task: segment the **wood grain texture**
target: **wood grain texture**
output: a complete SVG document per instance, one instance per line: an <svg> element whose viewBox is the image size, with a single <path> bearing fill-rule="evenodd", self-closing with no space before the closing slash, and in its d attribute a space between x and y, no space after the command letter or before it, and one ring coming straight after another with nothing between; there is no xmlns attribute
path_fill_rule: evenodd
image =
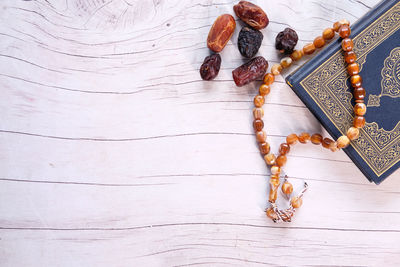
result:
<svg viewBox="0 0 400 267"><path fill-rule="evenodd" d="M149 1L125 0L2 0L0 4L0 228L0 266L347 266L400 266L400 171L379 186L371 185L343 152L333 154L314 146L299 146L290 154L286 172L298 186L305 178L311 186L292 224L273 224L265 216L268 171L259 155L251 127L251 107L258 83L238 89L232 81L231 71L243 62L236 46L238 30L221 54L223 62L219 76L212 82L201 81L198 70L208 51L205 41L209 29L217 15L231 12L236 1L165 0ZM289 25L298 32L301 46L311 40L338 19L346 18L354 22L376 4L377 0L283 1L256 1L269 15L270 25L263 30L264 40L260 53L272 64L280 59L273 46L276 34ZM286 134L321 131L321 126L280 76L266 102L266 129L274 152Z"/></svg>

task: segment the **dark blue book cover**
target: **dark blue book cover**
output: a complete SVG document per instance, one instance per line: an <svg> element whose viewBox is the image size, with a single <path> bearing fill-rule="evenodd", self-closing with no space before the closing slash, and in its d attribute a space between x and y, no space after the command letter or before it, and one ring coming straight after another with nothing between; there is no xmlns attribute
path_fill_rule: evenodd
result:
<svg viewBox="0 0 400 267"><path fill-rule="evenodd" d="M363 79L363 86L366 91L366 102L367 106L366 125L360 132L360 137L353 141L349 147L344 149L347 154L370 181L378 184L396 170L400 165L400 8L400 0L387 0L380 3L360 19L351 27L352 31L351 37L354 42L354 50L357 56L357 62L360 66L360 74ZM287 77L286 81L327 130L335 139L346 133L347 129L352 126L354 101L352 97L352 92L347 73L339 39L333 41L313 58Z"/></svg>

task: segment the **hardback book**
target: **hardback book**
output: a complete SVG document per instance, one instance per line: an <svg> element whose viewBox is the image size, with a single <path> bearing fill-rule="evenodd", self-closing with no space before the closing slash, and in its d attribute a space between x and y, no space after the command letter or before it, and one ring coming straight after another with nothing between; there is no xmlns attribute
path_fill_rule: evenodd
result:
<svg viewBox="0 0 400 267"><path fill-rule="evenodd" d="M357 62L360 66L360 74L363 80L362 84L366 91L365 103L367 104L366 125L361 129L359 138L351 142L349 147L343 149L347 154L369 180L378 184L400 167L400 0L385 0L372 9L351 27L351 37L354 43L354 50L357 56ZM345 135L348 128L352 126L354 114L353 109L354 101L341 46L341 39L333 41L316 56L300 67L293 73L286 78L288 84L322 124L332 137L336 139L341 135Z"/></svg>

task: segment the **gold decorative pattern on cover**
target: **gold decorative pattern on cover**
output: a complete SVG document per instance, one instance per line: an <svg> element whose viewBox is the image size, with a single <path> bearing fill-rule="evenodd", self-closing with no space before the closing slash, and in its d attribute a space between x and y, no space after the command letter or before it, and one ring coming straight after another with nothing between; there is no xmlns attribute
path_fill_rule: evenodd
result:
<svg viewBox="0 0 400 267"><path fill-rule="evenodd" d="M384 63L384 67L381 72L382 77L381 84L381 88L382 90L380 95L369 95L368 104L369 107L373 106L377 107L380 106L380 96L388 96L394 98L400 97L400 47L395 47L391 52L389 56L385 59Z"/></svg>
<svg viewBox="0 0 400 267"><path fill-rule="evenodd" d="M353 111L351 103L352 95L349 91L346 82L348 78L345 67L345 63L341 51L338 51L305 78L300 83L310 96L329 119L342 134L346 134L346 129L352 126L353 116ZM377 122L367 122L365 126L361 129L359 138L350 144L374 172L378 177L395 164L400 161L400 121L392 130L388 131L380 127ZM389 37L400 29L400 1L386 12L360 33L353 38L354 44L354 50L358 57L357 61L362 68L370 51L371 51ZM389 57L394 59L385 61L385 66L397 75L387 74L391 79L386 81L382 80L382 96L399 97L399 93L400 54L399 50L394 49ZM371 103L378 103L375 97L371 97ZM383 69L381 74L386 76ZM393 86L394 82L398 85Z"/></svg>

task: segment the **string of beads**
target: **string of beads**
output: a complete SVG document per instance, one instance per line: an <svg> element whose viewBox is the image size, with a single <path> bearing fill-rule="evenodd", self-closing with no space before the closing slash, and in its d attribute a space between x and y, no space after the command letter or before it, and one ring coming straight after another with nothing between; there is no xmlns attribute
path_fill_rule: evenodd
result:
<svg viewBox="0 0 400 267"><path fill-rule="evenodd" d="M281 62L272 66L271 71L264 76L263 83L259 88L259 94L255 96L253 114L254 117L253 126L260 151L271 171L269 198L270 207L266 209L267 216L275 222L280 221L290 222L296 209L302 205L302 198L307 188L307 183L304 184L304 188L299 195L291 197L289 208L284 210L279 209L276 203L280 181L281 170L287 161L287 156L293 146L297 143L305 144L310 142L315 145L319 145L334 152L347 147L351 141L357 139L359 135L359 129L365 125L365 121L366 105L364 104L365 90L362 86L362 79L359 73L359 66L356 62L357 57L353 50L354 45L352 39L349 38L351 33L350 24L348 20L342 20L334 23L332 28L328 28L323 31L322 35L315 38L313 43L307 44L300 50L295 50L290 56L282 58ZM353 126L349 128L346 134L341 136L335 141L329 138L324 137L318 133L311 134L304 132L298 135L293 133L288 135L285 143L280 144L279 153L277 156L270 152L270 146L267 140L267 135L264 130L264 123L262 119L264 114L263 106L265 102L265 98L270 92L270 87L275 80L275 76L280 75L282 70L291 66L293 62L299 60L305 55L310 55L314 53L316 49L321 48L330 40L334 38L336 32L342 38L341 45L344 54L344 58L347 65L347 72L350 77L350 82L353 88L353 94L355 101ZM293 186L286 177L281 187L282 192L289 197L293 192Z"/></svg>

